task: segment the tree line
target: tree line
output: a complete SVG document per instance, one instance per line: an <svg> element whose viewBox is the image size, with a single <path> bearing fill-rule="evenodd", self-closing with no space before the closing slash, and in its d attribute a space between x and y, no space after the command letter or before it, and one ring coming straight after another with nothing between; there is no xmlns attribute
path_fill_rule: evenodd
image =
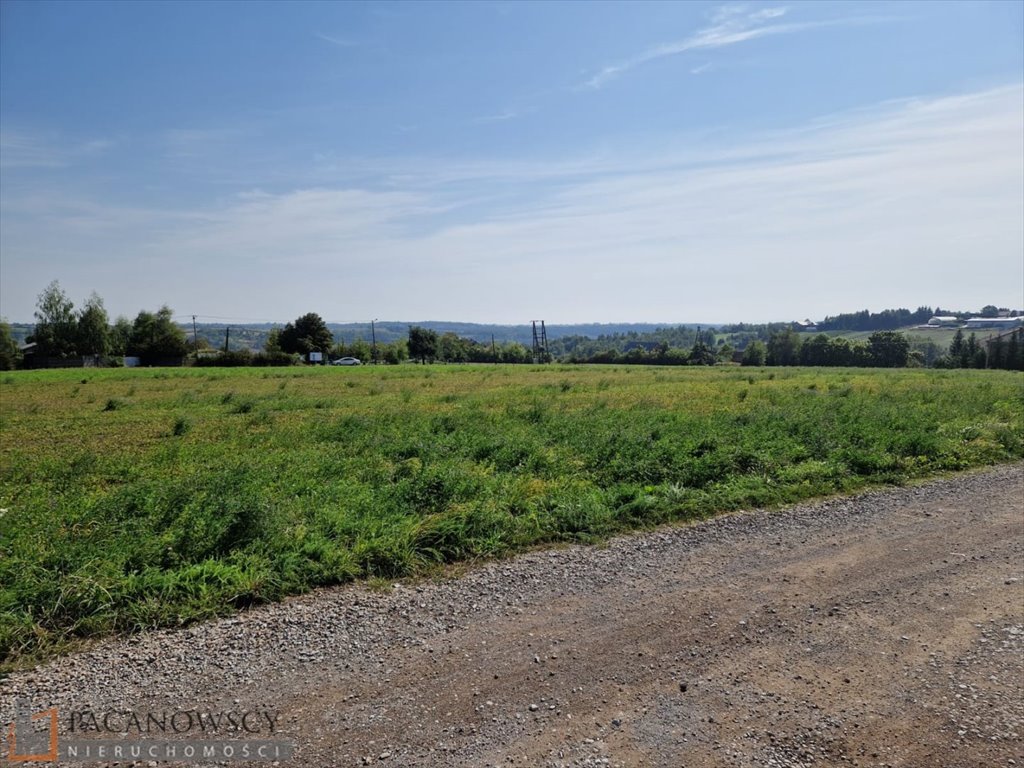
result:
<svg viewBox="0 0 1024 768"><path fill-rule="evenodd" d="M1019 312L986 304L979 312L971 312L924 306L919 307L913 312L904 308L884 310L878 313L871 313L866 309L859 312L842 314L827 317L815 326L820 330L862 331L893 330L909 326L926 324L933 316L950 316L965 320L973 317L994 318L1001 316L1015 317Z"/></svg>
<svg viewBox="0 0 1024 768"><path fill-rule="evenodd" d="M184 332L173 320L173 311L166 305L154 312L143 310L132 320L120 315L112 324L101 298L94 291L78 310L56 280L38 296L34 331L26 339L35 355L50 358L91 357L101 359L130 356L151 360L181 357L189 350ZM1 364L10 368L16 363L18 348L10 334L10 327L5 323L0 332Z"/></svg>
<svg viewBox="0 0 1024 768"><path fill-rule="evenodd" d="M990 368L1012 370L1024 370L1024 329L1019 328L990 339L984 343L980 343L973 332L966 338L961 328L957 330L946 354L935 361L935 368Z"/></svg>
<svg viewBox="0 0 1024 768"><path fill-rule="evenodd" d="M27 338L37 356L51 358L91 357L110 365L124 356L139 357L145 366L182 359L192 350L197 365L294 365L317 351L326 359L350 356L365 361L398 364L410 358L421 362L476 363L534 363L534 352L518 341L485 342L420 326L409 326L407 336L376 345L360 337L348 343L337 342L321 315L309 312L280 328L270 329L262 352L225 347L222 353L202 354L210 346L206 339L189 341L184 329L173 320L173 311L166 305L154 312L143 310L132 321L122 315L111 323L101 298L94 291L78 310L55 280L38 297L33 331ZM599 335L596 339L575 335L552 340L541 360L599 364L708 365L738 361L745 365L867 367L931 366L946 368L1001 368L1023 371L1024 333L1020 330L983 342L958 330L947 351L932 342L911 344L904 335L892 330L875 330L864 343L819 333L808 338L786 323L751 325L742 323L709 329L683 325L642 332L632 331ZM906 324L924 320L943 310L920 307L914 313L904 309L854 313L827 318L819 327L837 324L845 326ZM12 369L19 364L19 351L8 324L0 322L0 369ZM987 305L980 316L993 317L1007 312Z"/></svg>
<svg viewBox="0 0 1024 768"><path fill-rule="evenodd" d="M922 367L928 362L921 351L912 349L911 344L903 334L895 331L876 331L869 336L866 342L858 342L839 337L830 337L822 333L805 340L789 328L772 334L767 343L753 342L743 351L743 365L821 366L844 367ZM962 330L958 330L946 352L930 363L937 368L995 368L1013 370L1024 370L1024 328L981 343L974 333L965 338Z"/></svg>

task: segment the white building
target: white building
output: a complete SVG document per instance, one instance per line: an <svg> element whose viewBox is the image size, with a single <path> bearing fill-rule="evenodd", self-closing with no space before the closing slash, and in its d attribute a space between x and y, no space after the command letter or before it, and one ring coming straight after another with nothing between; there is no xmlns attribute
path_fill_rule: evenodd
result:
<svg viewBox="0 0 1024 768"><path fill-rule="evenodd" d="M980 317L967 320L964 326L965 330L989 329L1006 330L1011 330L1024 325L1024 317L1017 317L1013 318L1007 317L985 318Z"/></svg>
<svg viewBox="0 0 1024 768"><path fill-rule="evenodd" d="M931 327L960 327L961 321L956 316L934 316L928 320L927 325Z"/></svg>

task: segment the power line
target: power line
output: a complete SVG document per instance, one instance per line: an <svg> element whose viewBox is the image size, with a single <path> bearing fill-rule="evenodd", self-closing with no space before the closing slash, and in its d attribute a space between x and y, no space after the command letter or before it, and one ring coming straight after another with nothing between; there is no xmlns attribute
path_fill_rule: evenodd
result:
<svg viewBox="0 0 1024 768"><path fill-rule="evenodd" d="M221 316L197 314L174 315L174 319L185 319L198 318L201 320L214 320L235 321L255 323L263 323L275 325L277 324L284 325L283 321L264 318Z"/></svg>

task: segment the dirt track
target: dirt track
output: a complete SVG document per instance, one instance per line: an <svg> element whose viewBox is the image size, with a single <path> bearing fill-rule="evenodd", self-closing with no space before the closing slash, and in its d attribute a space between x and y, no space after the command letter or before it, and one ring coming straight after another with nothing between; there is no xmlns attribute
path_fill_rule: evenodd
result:
<svg viewBox="0 0 1024 768"><path fill-rule="evenodd" d="M743 513L696 526L618 539L605 548L574 548L532 554L435 583L398 586L385 594L354 587L322 592L191 630L119 641L7 681L6 692L106 706L145 707L240 701L281 711L284 735L297 744L294 766L400 765L843 766L1024 766L1024 469L1020 465L929 484L774 512Z"/></svg>

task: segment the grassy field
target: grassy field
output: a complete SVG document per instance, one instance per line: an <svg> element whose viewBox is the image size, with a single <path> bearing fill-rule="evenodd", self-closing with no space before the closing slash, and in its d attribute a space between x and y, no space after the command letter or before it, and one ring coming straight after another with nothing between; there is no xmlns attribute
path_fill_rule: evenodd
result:
<svg viewBox="0 0 1024 768"><path fill-rule="evenodd" d="M440 563L499 555L546 542L595 540L615 532L755 505L770 505L1024 456L1024 377L1003 371L577 367L424 367L408 365L393 368L74 370L13 373L0 377L0 659L7 668L59 651L81 637L184 623L322 585L369 577L390 578L425 572Z"/></svg>

